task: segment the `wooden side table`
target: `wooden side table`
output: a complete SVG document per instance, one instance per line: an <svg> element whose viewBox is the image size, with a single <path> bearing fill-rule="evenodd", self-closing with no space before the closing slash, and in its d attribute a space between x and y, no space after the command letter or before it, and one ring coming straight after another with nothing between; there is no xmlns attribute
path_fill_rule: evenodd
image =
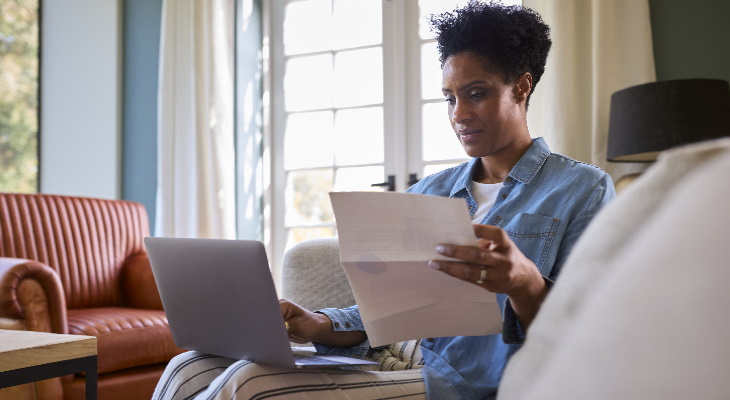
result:
<svg viewBox="0 0 730 400"><path fill-rule="evenodd" d="M8 387L81 372L86 372L86 400L97 400L97 357L96 336L67 335L29 331L0 330L0 388Z"/></svg>

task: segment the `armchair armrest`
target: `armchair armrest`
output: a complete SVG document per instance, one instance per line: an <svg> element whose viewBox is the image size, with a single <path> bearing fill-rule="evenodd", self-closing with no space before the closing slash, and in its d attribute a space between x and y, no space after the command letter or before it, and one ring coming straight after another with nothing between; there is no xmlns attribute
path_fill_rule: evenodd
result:
<svg viewBox="0 0 730 400"><path fill-rule="evenodd" d="M141 253L128 258L125 262L121 270L121 282L124 304L129 307L135 308L163 310L162 302L159 293L151 268L149 259L147 253Z"/></svg>
<svg viewBox="0 0 730 400"><path fill-rule="evenodd" d="M0 257L0 318L12 320L23 320L24 329L38 331L48 331L56 333L67 333L67 319L65 299L62 284L58 275L51 267L36 261L23 259Z"/></svg>

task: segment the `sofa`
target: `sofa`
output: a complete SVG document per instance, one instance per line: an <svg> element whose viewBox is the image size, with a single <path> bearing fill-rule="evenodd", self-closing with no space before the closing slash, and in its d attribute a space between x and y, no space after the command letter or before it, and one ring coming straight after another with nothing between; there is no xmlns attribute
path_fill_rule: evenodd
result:
<svg viewBox="0 0 730 400"><path fill-rule="evenodd" d="M24 194L0 193L0 329L24 330L95 336L97 340L98 366L98 394L100 399L149 399L168 361L183 350L175 346L168 326L142 239L149 234L149 223L145 209L141 204L128 201L42 194ZM0 399L84 399L84 376L73 375L0 390Z"/></svg>

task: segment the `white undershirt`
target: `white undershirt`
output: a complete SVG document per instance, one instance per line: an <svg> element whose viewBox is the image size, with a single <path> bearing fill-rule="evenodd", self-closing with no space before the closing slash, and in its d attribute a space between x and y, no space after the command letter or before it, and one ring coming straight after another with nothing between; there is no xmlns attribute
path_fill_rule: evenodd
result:
<svg viewBox="0 0 730 400"><path fill-rule="evenodd" d="M472 218L472 222L477 223L481 223L486 215L495 203L499 192L503 185L503 183L486 184L472 181L471 190L472 195L477 203L478 206L476 211Z"/></svg>

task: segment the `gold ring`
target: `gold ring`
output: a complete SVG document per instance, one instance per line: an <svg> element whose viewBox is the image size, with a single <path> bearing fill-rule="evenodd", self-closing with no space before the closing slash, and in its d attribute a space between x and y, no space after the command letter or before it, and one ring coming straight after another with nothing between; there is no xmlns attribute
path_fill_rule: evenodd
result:
<svg viewBox="0 0 730 400"><path fill-rule="evenodd" d="M288 333L289 331L289 326L288 322L285 321L285 328Z"/></svg>
<svg viewBox="0 0 730 400"><path fill-rule="evenodd" d="M480 270L480 274L479 279L475 282L478 284L483 284L487 277L487 267L483 265L482 265Z"/></svg>

